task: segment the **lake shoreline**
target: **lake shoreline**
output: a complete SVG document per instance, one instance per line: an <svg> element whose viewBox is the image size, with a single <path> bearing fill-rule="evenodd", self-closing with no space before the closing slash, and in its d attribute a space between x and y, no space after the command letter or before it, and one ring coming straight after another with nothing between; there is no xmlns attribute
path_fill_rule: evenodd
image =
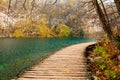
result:
<svg viewBox="0 0 120 80"><path fill-rule="evenodd" d="M41 61L50 55L55 53L55 52L60 50L66 47L77 44L82 43L88 42L95 41L95 39L77 38L43 38L45 39L38 38L40 39L36 38L29 39L27 38L0 38L0 52L1 50L0 57L0 64L1 62L0 67L1 72L0 75L0 80L8 80L16 76L19 76L17 75L23 72L23 71L27 69L31 66L35 64L37 64L37 62Z"/></svg>
<svg viewBox="0 0 120 80"><path fill-rule="evenodd" d="M29 70L33 67L37 65L39 63L41 63L46 59L50 57L58 52L59 52L67 48L74 46L80 45L81 44L85 45L91 43L91 44L86 47L84 51L84 56L86 52L86 48L92 44L93 44L97 43L95 41L91 41L89 42L79 43L68 46L67 46L56 51L50 54L39 61L29 67L24 70L25 71L20 72L20 74L19 74L15 77L13 78L16 79L22 76L25 72Z"/></svg>

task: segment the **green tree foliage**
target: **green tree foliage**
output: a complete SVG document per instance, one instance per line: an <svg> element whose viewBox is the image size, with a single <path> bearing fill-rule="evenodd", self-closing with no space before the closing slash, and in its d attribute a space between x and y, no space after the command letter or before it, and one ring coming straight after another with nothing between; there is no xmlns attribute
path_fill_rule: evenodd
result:
<svg viewBox="0 0 120 80"><path fill-rule="evenodd" d="M63 24L62 24L58 25L58 26L56 30L56 34L57 32L58 37L69 37L70 35L71 30L70 29L67 25Z"/></svg>
<svg viewBox="0 0 120 80"><path fill-rule="evenodd" d="M84 37L85 33L85 32L82 28L78 29L80 28L75 28L74 30L74 27L71 31L71 36L74 37Z"/></svg>
<svg viewBox="0 0 120 80"><path fill-rule="evenodd" d="M79 35L80 37L84 37L84 33L85 34L83 29L80 29Z"/></svg>

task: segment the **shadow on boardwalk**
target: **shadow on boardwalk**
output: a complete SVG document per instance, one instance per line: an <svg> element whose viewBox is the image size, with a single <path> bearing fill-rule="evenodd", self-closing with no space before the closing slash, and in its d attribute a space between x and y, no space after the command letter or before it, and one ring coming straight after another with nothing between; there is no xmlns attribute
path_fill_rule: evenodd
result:
<svg viewBox="0 0 120 80"><path fill-rule="evenodd" d="M58 51L57 52L41 62L40 62L36 65L32 67L27 71L26 71L16 80L89 80L88 77L88 75L86 69L86 63L84 55L84 52L87 46L96 43L94 42L89 42L87 43L83 43L70 46L62 49Z"/></svg>

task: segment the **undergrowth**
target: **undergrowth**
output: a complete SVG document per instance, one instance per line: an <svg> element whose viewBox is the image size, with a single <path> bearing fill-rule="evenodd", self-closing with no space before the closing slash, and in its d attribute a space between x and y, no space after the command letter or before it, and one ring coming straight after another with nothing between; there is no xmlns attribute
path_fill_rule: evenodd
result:
<svg viewBox="0 0 120 80"><path fill-rule="evenodd" d="M93 52L95 54L90 55L89 58L90 56L93 60L88 63L88 65L92 74L92 76L97 77L97 80L120 80L120 58L119 60L120 53L120 49L119 51L120 47L120 37L117 37L116 39L116 43L110 42L106 37L106 39L102 41L98 41L98 42Z"/></svg>

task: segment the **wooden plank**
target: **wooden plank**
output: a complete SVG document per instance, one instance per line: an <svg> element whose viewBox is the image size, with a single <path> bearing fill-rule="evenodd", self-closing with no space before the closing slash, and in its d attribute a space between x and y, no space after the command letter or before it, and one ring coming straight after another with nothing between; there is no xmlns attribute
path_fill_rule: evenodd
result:
<svg viewBox="0 0 120 80"><path fill-rule="evenodd" d="M36 65L35 65L32 67L27 71L20 76L21 77L16 79L19 80L89 80L88 75L88 73L86 71L86 61L83 54L85 49L88 45L94 44L96 42L88 42L90 43L85 43L73 45L65 48L58 51L54 54L49 57L41 62L40 62Z"/></svg>

